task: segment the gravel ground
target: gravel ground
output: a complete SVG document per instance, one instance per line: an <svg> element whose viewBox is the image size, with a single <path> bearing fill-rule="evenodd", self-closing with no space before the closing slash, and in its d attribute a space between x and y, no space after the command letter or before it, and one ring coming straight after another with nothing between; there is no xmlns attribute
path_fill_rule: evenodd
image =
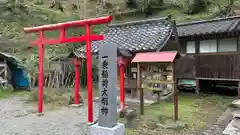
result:
<svg viewBox="0 0 240 135"><path fill-rule="evenodd" d="M65 107L59 110L50 111L44 112L44 116L39 117L36 114L37 105L33 106L25 103L26 97L15 97L4 100L0 100L0 135L89 135L89 127L87 124L87 104L79 108L71 108ZM220 118L214 119L208 121L208 126L203 129L198 131L194 133L189 131L183 131L184 135L220 135L228 123L232 116L230 114L232 110L226 110L222 115L220 114ZM177 131L171 132L162 130L158 134L167 135L177 135L183 134ZM98 111L98 104L94 102L94 120L96 120L96 115Z"/></svg>
<svg viewBox="0 0 240 135"><path fill-rule="evenodd" d="M15 97L10 99L0 101L0 135L89 135L89 127L87 124L87 106L85 105L79 108L71 108L65 107L60 110L56 110L47 112L44 112L44 116L39 117L31 110L36 110L38 106L32 106L24 103L24 97ZM97 114L98 109L98 105L94 102L94 114Z"/></svg>

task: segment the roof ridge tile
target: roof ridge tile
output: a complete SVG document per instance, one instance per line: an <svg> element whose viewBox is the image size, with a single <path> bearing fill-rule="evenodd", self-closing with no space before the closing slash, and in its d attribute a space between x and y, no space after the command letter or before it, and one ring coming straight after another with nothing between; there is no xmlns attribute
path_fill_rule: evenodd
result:
<svg viewBox="0 0 240 135"><path fill-rule="evenodd" d="M170 17L164 17L160 18L154 18L142 20L134 21L119 23L113 24L109 24L108 26L109 28L118 27L129 26L134 25L134 26L142 24L146 24L155 22L166 21L166 22L169 21L170 23L169 18Z"/></svg>
<svg viewBox="0 0 240 135"><path fill-rule="evenodd" d="M240 19L240 15L236 16L235 16L223 18L217 18L209 20L204 20L196 21L181 23L177 24L177 27L186 26L198 24L209 23L213 22L224 21L236 19Z"/></svg>

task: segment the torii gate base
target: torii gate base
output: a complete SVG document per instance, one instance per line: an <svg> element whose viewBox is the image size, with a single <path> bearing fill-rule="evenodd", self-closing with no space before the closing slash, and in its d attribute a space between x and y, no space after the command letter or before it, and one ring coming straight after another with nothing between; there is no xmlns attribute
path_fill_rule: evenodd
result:
<svg viewBox="0 0 240 135"><path fill-rule="evenodd" d="M44 84L43 67L44 49L45 45L65 43L82 42L86 42L86 49L87 57L86 55L87 65L87 71L88 79L87 83L88 89L88 122L91 123L93 122L93 118L92 93L92 63L91 44L91 40L103 40L104 36L102 35L97 35L91 34L91 25L94 25L108 23L112 21L112 17L110 16L105 16L107 17L103 17L92 19L88 19L84 20L67 22L63 23L54 24L28 28L24 28L25 33L37 33L39 39L35 41L31 42L31 44L38 46L39 60L39 71L38 88L39 86L38 93L38 111L39 115L42 115L43 107L43 88ZM85 27L85 35L78 36L74 37L67 37L66 33L66 29L71 27ZM59 37L56 39L49 39L45 38L44 33L46 31L50 31L53 30L59 30Z"/></svg>

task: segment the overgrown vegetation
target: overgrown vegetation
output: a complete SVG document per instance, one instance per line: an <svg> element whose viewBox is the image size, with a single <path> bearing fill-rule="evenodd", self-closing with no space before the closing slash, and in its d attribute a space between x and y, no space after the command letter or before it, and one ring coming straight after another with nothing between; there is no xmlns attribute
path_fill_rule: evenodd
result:
<svg viewBox="0 0 240 135"><path fill-rule="evenodd" d="M8 97L12 92L10 90L2 89L0 91L0 99Z"/></svg>
<svg viewBox="0 0 240 135"><path fill-rule="evenodd" d="M152 135L159 134L163 135L172 134L184 135L189 133L194 134L193 132L206 126L206 122L207 123L215 122L216 118L230 105L233 98L229 97L225 97L212 95L203 95L199 96L187 94L181 94L179 98L179 121L173 121L173 105L171 101L162 101L156 104L145 107L144 115L134 120L132 125L134 125L133 127L127 130L127 135L142 135L140 134L148 135Z"/></svg>
<svg viewBox="0 0 240 135"><path fill-rule="evenodd" d="M11 96L16 96L16 95L20 96L29 94L29 92L28 91L18 90L12 91L14 90L10 87L6 88L1 88L0 91L0 100L3 99L7 98Z"/></svg>
<svg viewBox="0 0 240 135"><path fill-rule="evenodd" d="M69 97L67 97L71 95L63 95L70 92L70 90L68 89L44 89L44 104L54 104L56 107L61 106L68 105ZM29 102L36 102L37 104L38 98L38 90L34 90L29 94L28 101Z"/></svg>
<svg viewBox="0 0 240 135"><path fill-rule="evenodd" d="M173 18L180 22L192 20L209 19L219 16L223 16L229 13L231 9L240 9L240 0L181 0L125 0L127 1L111 0L106 1L104 0L53 0L52 1L46 0L5 0L0 2L0 43L1 47L0 51L8 52L18 57L22 60L22 64L26 66L31 73L37 73L37 61L38 59L37 48L34 47L29 50L29 42L35 39L36 35L26 35L23 31L23 27L48 24L61 22L106 15L110 14L114 16L115 21L128 21L133 20L146 19L146 16L151 17L163 17L171 14ZM45 71L49 71L49 63L53 60L59 57L65 56L82 45L78 43L73 44L50 46L46 47L44 62L44 67ZM75 35L84 34L84 29L72 29L68 31L68 35ZM52 32L47 32L46 37L55 37L59 34L56 30ZM99 33L103 30L103 26L97 26L93 28L94 33ZM83 74L86 75L86 70L83 70ZM87 82L83 80L82 83Z"/></svg>
<svg viewBox="0 0 240 135"><path fill-rule="evenodd" d="M44 104L50 106L50 109L54 109L69 105L71 100L70 96L74 97L74 90L73 88L57 89L53 89L45 88L44 91ZM36 89L32 91L31 91L29 95L28 96L27 103L37 103L38 101L38 90ZM84 102L88 102L86 101L87 97L87 90L85 88L81 88L80 91L80 95L84 101ZM98 96L98 91L94 89L93 90L93 97Z"/></svg>

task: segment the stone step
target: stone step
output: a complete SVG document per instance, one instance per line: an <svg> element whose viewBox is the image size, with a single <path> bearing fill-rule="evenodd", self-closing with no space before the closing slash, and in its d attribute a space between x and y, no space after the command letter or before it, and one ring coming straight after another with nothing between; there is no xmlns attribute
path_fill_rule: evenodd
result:
<svg viewBox="0 0 240 135"><path fill-rule="evenodd" d="M240 133L240 119L238 118L232 118L234 119L230 122L222 133L224 135L239 135Z"/></svg>
<svg viewBox="0 0 240 135"><path fill-rule="evenodd" d="M231 105L234 107L239 108L240 108L240 99L236 99L238 100L234 100Z"/></svg>
<svg viewBox="0 0 240 135"><path fill-rule="evenodd" d="M232 112L233 118L240 118L240 110L237 110Z"/></svg>

